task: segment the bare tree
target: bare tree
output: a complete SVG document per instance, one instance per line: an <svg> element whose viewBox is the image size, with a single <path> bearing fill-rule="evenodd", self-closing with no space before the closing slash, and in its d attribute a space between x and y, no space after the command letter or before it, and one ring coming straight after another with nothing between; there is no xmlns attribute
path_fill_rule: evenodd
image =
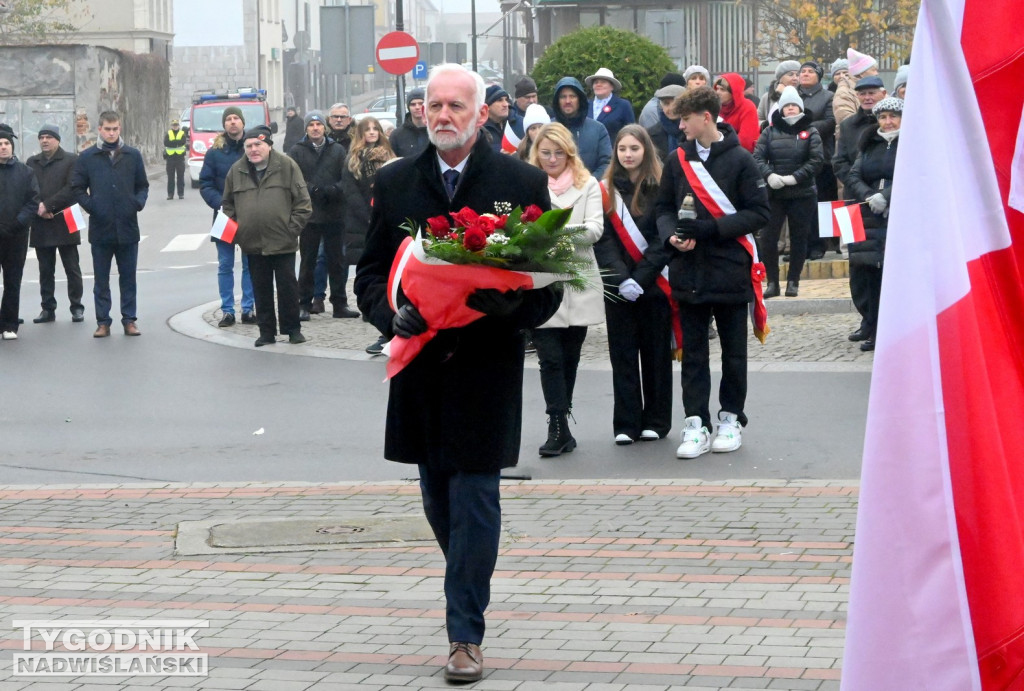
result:
<svg viewBox="0 0 1024 691"><path fill-rule="evenodd" d="M66 43L78 28L76 24L91 16L83 3L77 0L0 0L0 45L21 45Z"/></svg>

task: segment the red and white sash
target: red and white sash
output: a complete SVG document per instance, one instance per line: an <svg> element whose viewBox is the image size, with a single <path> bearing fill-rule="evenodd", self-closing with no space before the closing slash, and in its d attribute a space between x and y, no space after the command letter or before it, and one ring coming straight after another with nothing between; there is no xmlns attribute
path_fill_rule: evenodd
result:
<svg viewBox="0 0 1024 691"><path fill-rule="evenodd" d="M614 195L615 203L613 207L611 195L602 180L600 184L604 212L626 250L635 263L639 263L648 247L648 243L632 218L621 195ZM668 279L668 270L667 265L656 279L656 285L667 296L672 312L672 328L675 341L673 352L674 358L681 361L682 351L682 334L678 303L672 298L671 289Z"/></svg>
<svg viewBox="0 0 1024 691"><path fill-rule="evenodd" d="M679 162L690 186L700 202L713 217L718 218L736 213L736 209L700 160L688 161L681 146L677 151ZM752 233L736 239L752 258L751 279L755 299L750 306L751 319L755 336L763 345L770 330L767 321L767 313L764 301L762 284L766 275L764 266L759 259L755 240Z"/></svg>

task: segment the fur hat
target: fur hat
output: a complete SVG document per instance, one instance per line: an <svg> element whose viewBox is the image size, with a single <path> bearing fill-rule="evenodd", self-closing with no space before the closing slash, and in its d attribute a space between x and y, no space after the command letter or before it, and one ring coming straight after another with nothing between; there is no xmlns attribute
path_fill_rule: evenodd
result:
<svg viewBox="0 0 1024 691"><path fill-rule="evenodd" d="M38 136L49 135L55 138L59 142L61 141L60 130L58 125L51 123L46 123L40 127L38 131Z"/></svg>
<svg viewBox="0 0 1024 691"><path fill-rule="evenodd" d="M546 110L542 105L536 103L528 105L523 118L523 128L524 134L533 124L547 124L552 121Z"/></svg>
<svg viewBox="0 0 1024 691"><path fill-rule="evenodd" d="M532 78L526 76L516 82L514 89L515 98L518 99L529 95L538 93L538 89L536 83Z"/></svg>
<svg viewBox="0 0 1024 691"><path fill-rule="evenodd" d="M904 104L904 100L893 96L888 96L877 103L872 109L872 114L876 116L883 112L890 112L900 114L902 114Z"/></svg>
<svg viewBox="0 0 1024 691"><path fill-rule="evenodd" d="M847 57L849 64L849 71L851 75L855 77L863 73L869 69L878 65L877 60L865 54L859 52L851 48L847 49Z"/></svg>
<svg viewBox="0 0 1024 691"><path fill-rule="evenodd" d="M775 79L779 79L785 74L789 72L798 72L801 66L800 63L794 60L785 60L780 62L775 71Z"/></svg>
<svg viewBox="0 0 1024 691"><path fill-rule="evenodd" d="M235 115L241 119L244 126L245 123L245 119L242 111L239 107L235 106L230 106L225 108L222 114L222 127L229 115Z"/></svg>
<svg viewBox="0 0 1024 691"><path fill-rule="evenodd" d="M708 70L704 67L700 65L690 65L685 70L683 74L684 86L694 74L702 74L709 85L711 81L711 76Z"/></svg>
<svg viewBox="0 0 1024 691"><path fill-rule="evenodd" d="M778 108L781 112L785 105L793 104L798 106L803 113L804 109L804 104L797 90L794 86L787 86L783 91L778 102Z"/></svg>
<svg viewBox="0 0 1024 691"><path fill-rule="evenodd" d="M849 61L844 58L840 58L833 62L830 69L830 76L834 78L837 72L841 70L849 71Z"/></svg>

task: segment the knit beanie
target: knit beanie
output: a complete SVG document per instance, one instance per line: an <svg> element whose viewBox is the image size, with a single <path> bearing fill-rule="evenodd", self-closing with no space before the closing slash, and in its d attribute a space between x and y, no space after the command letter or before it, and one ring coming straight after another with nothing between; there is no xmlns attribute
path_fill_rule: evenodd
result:
<svg viewBox="0 0 1024 691"><path fill-rule="evenodd" d="M841 70L845 70L849 71L849 60L841 58L833 62L830 69L830 76L834 78L837 72Z"/></svg>
<svg viewBox="0 0 1024 691"><path fill-rule="evenodd" d="M224 124L228 116L233 115L238 117L242 120L243 126L245 123L244 115L242 111L239 107L235 106L229 106L223 111L222 116L222 127Z"/></svg>
<svg viewBox="0 0 1024 691"><path fill-rule="evenodd" d="M780 62L775 71L775 78L778 79L788 72L798 72L801 66L800 63L794 60L787 60Z"/></svg>
<svg viewBox="0 0 1024 691"><path fill-rule="evenodd" d="M536 103L528 105L523 118L523 131L526 132L533 124L547 124L551 122L551 119L544 107Z"/></svg>
<svg viewBox="0 0 1024 691"><path fill-rule="evenodd" d="M791 104L797 105L801 111L804 111L804 104L796 88L792 86L787 86L783 91L778 102L778 108L781 112L785 106Z"/></svg>
<svg viewBox="0 0 1024 691"><path fill-rule="evenodd" d="M56 139L59 143L61 141L60 130L58 125L51 123L45 123L38 131L38 136L49 135Z"/></svg>
<svg viewBox="0 0 1024 691"><path fill-rule="evenodd" d="M4 123L0 125L0 139L6 139L11 142L13 147L14 141L17 137L14 132L10 125Z"/></svg>
<svg viewBox="0 0 1024 691"><path fill-rule="evenodd" d="M508 98L508 93L499 85L492 85L487 87L485 98L485 102L488 106L492 104L496 101L502 98Z"/></svg>
<svg viewBox="0 0 1024 691"><path fill-rule="evenodd" d="M325 117L321 111L317 110L310 110L304 118L304 126L308 127L311 122L318 122L324 125L325 129L327 126L327 122Z"/></svg>
<svg viewBox="0 0 1024 691"><path fill-rule="evenodd" d="M408 92L406 102L410 103L415 100L425 101L425 91L423 87L417 87Z"/></svg>
<svg viewBox="0 0 1024 691"><path fill-rule="evenodd" d="M905 86L908 81L910 66L908 63L899 67L896 74L894 83L893 92L894 93L899 90L900 86Z"/></svg>
<svg viewBox="0 0 1024 691"><path fill-rule="evenodd" d="M870 68L877 66L877 60L865 54L859 52L851 48L847 49L847 57L849 64L849 71L851 75L855 77L862 74Z"/></svg>
<svg viewBox="0 0 1024 691"><path fill-rule="evenodd" d="M823 77L824 71L822 67L816 62L812 60L803 62L800 66L800 70L805 67L809 67L813 69L816 73L819 81L820 82Z"/></svg>
<svg viewBox="0 0 1024 691"><path fill-rule="evenodd" d="M268 146L273 146L272 135L270 128L265 125L259 125L245 131L243 138L243 140L256 139L262 140L268 144Z"/></svg>
<svg viewBox="0 0 1024 691"><path fill-rule="evenodd" d="M516 83L514 89L515 98L518 99L532 94L536 94L538 90L536 83L532 78L525 76Z"/></svg>
<svg viewBox="0 0 1024 691"><path fill-rule="evenodd" d="M687 67L683 74L684 86L694 74L703 74L707 83L710 84L711 78L709 71L704 67L700 65L692 65Z"/></svg>

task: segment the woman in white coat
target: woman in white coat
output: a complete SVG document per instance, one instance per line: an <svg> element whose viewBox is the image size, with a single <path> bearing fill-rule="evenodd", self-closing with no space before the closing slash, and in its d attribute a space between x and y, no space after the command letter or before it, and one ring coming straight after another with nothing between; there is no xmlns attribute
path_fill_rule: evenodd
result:
<svg viewBox="0 0 1024 691"><path fill-rule="evenodd" d="M578 150L571 132L560 123L551 123L543 126L536 136L530 155L530 163L547 172L552 208L573 208L568 224L585 227L585 231L576 239L576 253L589 261L589 268L584 272L589 284L583 291L565 290L560 308L549 320L531 332L537 352L548 418L548 438L539 450L540 456L556 456L573 450L577 444L568 429L567 420L572 408L572 399L580 353L589 325L599 324L604 320L603 292L593 247L603 232L603 208L599 182L589 172L578 155Z"/></svg>

